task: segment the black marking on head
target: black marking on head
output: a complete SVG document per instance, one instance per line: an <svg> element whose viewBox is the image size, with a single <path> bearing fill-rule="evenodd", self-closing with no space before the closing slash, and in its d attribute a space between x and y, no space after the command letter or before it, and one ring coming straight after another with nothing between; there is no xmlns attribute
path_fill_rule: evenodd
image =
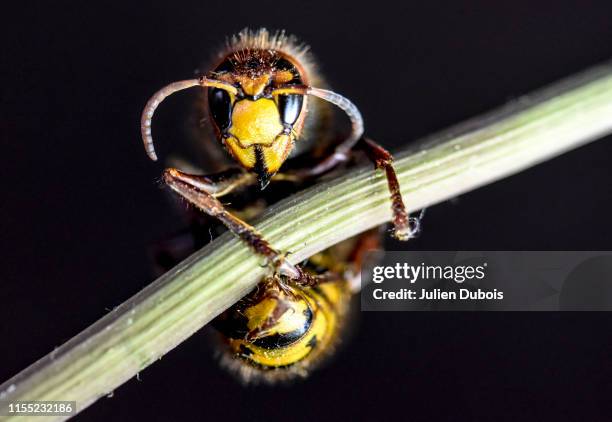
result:
<svg viewBox="0 0 612 422"><path fill-rule="evenodd" d="M269 73L272 69L273 65L278 58L278 54L276 51L267 49L255 49L247 48L232 52L230 56L234 67L233 72L241 74L245 74L254 77L259 76L265 73Z"/></svg>
<svg viewBox="0 0 612 422"><path fill-rule="evenodd" d="M264 190L266 188L270 181L272 174L270 174L266 165L261 145L255 145L255 156L256 160L255 163L254 170L257 175L261 190Z"/></svg>
<svg viewBox="0 0 612 422"><path fill-rule="evenodd" d="M303 84L302 78L298 70L295 65L285 58L279 58L275 63L275 69L283 71L290 71L293 75L293 79L286 84L290 85L299 85Z"/></svg>
<svg viewBox="0 0 612 422"><path fill-rule="evenodd" d="M246 68L250 70L254 70L258 69L261 65L262 64L261 60L257 57L253 56L255 57L251 57L246 61L245 66Z"/></svg>
<svg viewBox="0 0 612 422"><path fill-rule="evenodd" d="M232 72L236 69L230 58L226 58L215 68L213 72L218 73Z"/></svg>

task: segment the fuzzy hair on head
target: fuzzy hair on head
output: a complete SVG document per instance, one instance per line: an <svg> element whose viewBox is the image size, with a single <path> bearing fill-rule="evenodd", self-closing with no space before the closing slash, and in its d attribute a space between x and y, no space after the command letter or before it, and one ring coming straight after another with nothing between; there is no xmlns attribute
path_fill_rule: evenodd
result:
<svg viewBox="0 0 612 422"><path fill-rule="evenodd" d="M302 71L307 80L314 85L319 86L322 80L318 77L314 58L310 52L310 47L306 44L298 40L295 36L286 34L285 30L270 31L265 28L255 29L244 28L244 29L226 39L224 47L220 49L215 57L215 61L218 63L228 57L232 57L235 61L239 62L250 53L254 51L264 51L272 53L277 52L289 57Z"/></svg>

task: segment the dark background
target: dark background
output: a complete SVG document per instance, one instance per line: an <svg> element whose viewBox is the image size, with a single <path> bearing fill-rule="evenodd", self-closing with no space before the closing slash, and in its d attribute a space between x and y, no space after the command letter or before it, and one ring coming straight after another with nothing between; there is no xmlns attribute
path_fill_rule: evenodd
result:
<svg viewBox="0 0 612 422"><path fill-rule="evenodd" d="M332 86L354 100L362 109L370 135L392 149L501 104L517 96L609 58L612 54L611 2L576 2L480 1L418 4L309 2L158 2L114 4L79 2L72 6L50 2L14 8L3 5L1 62L0 237L0 381L6 379L82 330L153 280L146 247L182 225L156 182L162 167L147 159L139 139L139 113L150 95L167 82L190 77L193 71L226 36L246 26L285 28L310 44ZM82 413L77 420L276 420L350 418L369 420L396 414L412 419L445 420L610 420L606 408L612 388L610 313L364 313L356 333L332 363L305 382L283 388L243 388L215 365L206 335L196 335L115 392L113 397L101 400ZM429 210L422 237L406 247L427 250L612 250L611 138L606 139ZM157 122L162 155L178 146L189 104L181 95L168 101Z"/></svg>

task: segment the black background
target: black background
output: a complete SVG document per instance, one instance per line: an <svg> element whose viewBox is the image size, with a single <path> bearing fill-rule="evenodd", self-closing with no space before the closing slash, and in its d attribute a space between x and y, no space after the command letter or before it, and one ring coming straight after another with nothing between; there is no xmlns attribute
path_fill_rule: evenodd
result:
<svg viewBox="0 0 612 422"><path fill-rule="evenodd" d="M181 226L156 181L162 167L147 160L139 139L139 115L147 97L167 82L190 77L193 71L226 36L246 26L285 28L310 44L332 86L354 100L362 109L370 135L392 149L501 104L517 96L609 58L612 52L612 10L609 1L514 2L464 1L423 4L307 2L201 2L81 3L66 5L54 2L2 9L2 63L0 238L0 380L6 379L73 336L152 281L147 246ZM605 408L612 391L610 313L362 313L358 331L331 365L316 372L308 381L284 388L243 388L215 365L206 335L196 335L122 387L81 413L78 420L277 420L349 418L372 420L396 414L412 419L445 420L610 420ZM508 179L431 208L421 238L406 247L428 250L611 250L612 196L610 186L612 144L609 137ZM159 113L158 137L164 155L179 143L189 101L178 95ZM389 249L405 247L389 242Z"/></svg>

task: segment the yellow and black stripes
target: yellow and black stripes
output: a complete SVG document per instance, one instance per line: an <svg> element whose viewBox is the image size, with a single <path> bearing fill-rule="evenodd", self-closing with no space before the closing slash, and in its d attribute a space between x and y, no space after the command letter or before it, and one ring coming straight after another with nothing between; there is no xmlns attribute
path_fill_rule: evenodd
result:
<svg viewBox="0 0 612 422"><path fill-rule="evenodd" d="M269 283L264 291L255 292L223 315L215 324L226 338L227 348L224 363L240 373L243 379L250 381L255 380L271 382L305 375L311 366L319 361L332 350L337 339L350 298L350 293L347 282L341 280L336 282L324 283L312 288L304 288L285 285L280 289L269 288Z"/></svg>

